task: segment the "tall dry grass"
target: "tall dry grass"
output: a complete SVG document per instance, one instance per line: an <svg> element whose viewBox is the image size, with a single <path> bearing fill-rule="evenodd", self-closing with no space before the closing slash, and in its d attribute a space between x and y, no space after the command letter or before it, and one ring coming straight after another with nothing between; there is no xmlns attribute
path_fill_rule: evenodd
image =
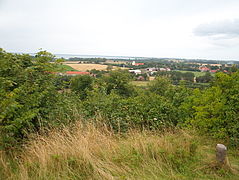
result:
<svg viewBox="0 0 239 180"><path fill-rule="evenodd" d="M224 169L217 170L213 165L214 154L210 152L210 146L200 146L202 139L194 134L194 132L190 131L177 130L173 132L165 132L163 135L158 132L141 132L133 130L126 134L116 134L105 127L97 128L94 124L83 125L79 123L72 127L67 127L61 130L54 130L44 135L34 137L24 148L20 155L16 155L8 158L1 151L0 158L0 179L39 180L96 179L178 179L192 179L229 177L231 174L230 170Z"/></svg>

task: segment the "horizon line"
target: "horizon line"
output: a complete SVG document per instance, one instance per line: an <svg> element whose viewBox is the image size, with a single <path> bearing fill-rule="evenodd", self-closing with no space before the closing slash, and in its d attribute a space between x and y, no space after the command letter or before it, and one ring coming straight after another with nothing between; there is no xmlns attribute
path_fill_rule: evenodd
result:
<svg viewBox="0 0 239 180"><path fill-rule="evenodd" d="M202 60L209 61L239 61L239 58L238 60L236 59L227 59L229 60L223 59L216 59L200 58L184 58L176 57L178 58L174 57L150 57L138 56L134 56L118 55L101 55L91 54L93 55L85 54L69 53L50 53L56 56L59 55L61 55L72 56L73 58L78 56L96 56L93 58L102 57L106 57L106 59L110 57L115 57L117 60L117 56L119 58L132 58L149 59L149 58L156 59L170 59L174 60L172 59L179 60L199 60L204 61ZM22 54L37 54L35 53L29 52L25 53L27 52L11 52L9 53Z"/></svg>

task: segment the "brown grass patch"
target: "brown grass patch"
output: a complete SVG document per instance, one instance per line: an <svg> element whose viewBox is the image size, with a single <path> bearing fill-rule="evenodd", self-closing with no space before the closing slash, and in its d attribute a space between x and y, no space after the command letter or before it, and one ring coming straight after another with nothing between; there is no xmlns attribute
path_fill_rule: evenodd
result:
<svg viewBox="0 0 239 180"><path fill-rule="evenodd" d="M213 162L214 154L208 153L205 146L198 146L200 138L191 131L176 130L171 132L165 132L162 134L158 132L139 131L133 130L126 134L122 135L114 133L105 126L98 128L91 124L85 125L78 123L72 128L66 128L62 130L56 130L43 136L38 136L31 140L17 159L17 169L11 170L8 164L0 153L0 175L3 174L5 179L34 180L88 179L95 180L105 179L109 180L118 179L194 179L206 179L223 177L231 174L226 168L217 170L212 169L208 162Z"/></svg>

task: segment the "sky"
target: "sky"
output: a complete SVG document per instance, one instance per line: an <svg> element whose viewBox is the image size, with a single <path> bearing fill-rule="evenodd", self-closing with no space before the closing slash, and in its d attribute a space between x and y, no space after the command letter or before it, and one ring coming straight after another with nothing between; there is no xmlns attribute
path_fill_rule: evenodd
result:
<svg viewBox="0 0 239 180"><path fill-rule="evenodd" d="M184 58L188 58L224 60L230 59L239 60L239 0L0 0L0 47L10 52L36 53L41 48L55 54L107 55L112 56L122 56Z"/></svg>

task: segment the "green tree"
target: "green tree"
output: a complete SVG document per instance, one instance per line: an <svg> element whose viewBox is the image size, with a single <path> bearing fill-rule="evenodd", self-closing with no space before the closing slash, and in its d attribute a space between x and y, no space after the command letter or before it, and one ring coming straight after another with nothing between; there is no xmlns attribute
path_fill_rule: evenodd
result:
<svg viewBox="0 0 239 180"><path fill-rule="evenodd" d="M87 92L93 89L93 84L94 80L91 76L87 75L83 75L81 76L77 76L73 78L72 77L71 84L71 89L75 92L79 94L81 99L85 99L87 96Z"/></svg>
<svg viewBox="0 0 239 180"><path fill-rule="evenodd" d="M103 78L104 84L105 82L106 90L107 94L109 94L113 91L118 94L123 96L128 97L134 94L134 89L132 85L130 85L131 75L128 71L124 70L114 70L116 71L111 71L109 74L104 76Z"/></svg>
<svg viewBox="0 0 239 180"><path fill-rule="evenodd" d="M213 77L210 72L206 72L204 76L200 76L196 78L196 81L200 83L208 83L212 81L213 79Z"/></svg>
<svg viewBox="0 0 239 180"><path fill-rule="evenodd" d="M53 107L57 100L58 94L54 86L54 67L55 67L54 63L50 63L50 61L54 61L54 56L45 51L38 52L35 57L23 54L23 55L7 53L0 48L0 135L1 133L0 142L0 147L9 147L13 144L17 144L20 140L28 135L28 133L39 130L41 126L44 126L49 123L46 118Z"/></svg>
<svg viewBox="0 0 239 180"><path fill-rule="evenodd" d="M160 77L156 77L156 79L150 82L149 85L149 89L150 91L160 95L163 96L164 96L173 88L172 85L171 81L167 78L166 77L162 77L158 76Z"/></svg>
<svg viewBox="0 0 239 180"><path fill-rule="evenodd" d="M229 75L221 72L215 75L215 80L210 88L203 90L195 89L193 95L188 97L186 101L181 106L183 112L187 115L185 119L186 124L193 126L197 128L202 132L211 134L216 137L229 139L228 140L230 144L237 144L239 141L239 72L234 73Z"/></svg>

